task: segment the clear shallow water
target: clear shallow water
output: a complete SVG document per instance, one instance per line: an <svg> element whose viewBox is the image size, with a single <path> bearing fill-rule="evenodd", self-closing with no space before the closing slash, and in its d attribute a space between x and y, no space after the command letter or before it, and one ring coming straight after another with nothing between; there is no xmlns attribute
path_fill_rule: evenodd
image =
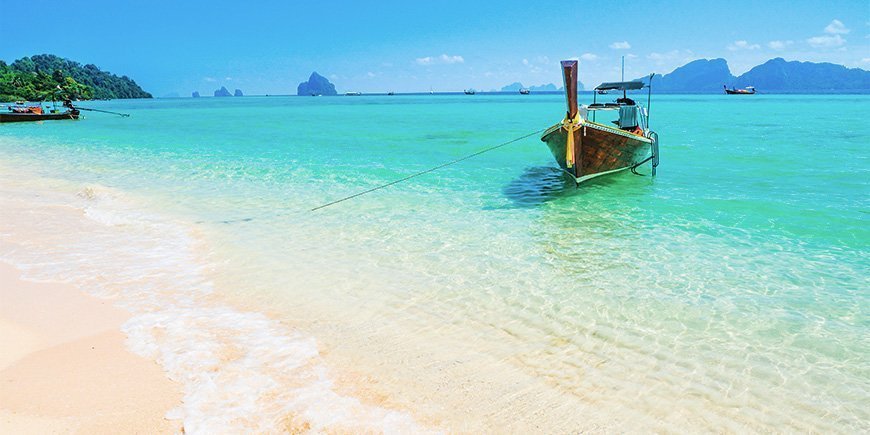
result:
<svg viewBox="0 0 870 435"><path fill-rule="evenodd" d="M317 344L295 353L285 339L265 347L245 333L233 346L242 355L282 346L299 361L319 357L340 394L317 400L356 397L384 408L307 419L325 427L365 414L372 422L397 409L432 427L471 431L487 428L619 428L866 431L870 384L868 357L868 153L870 98L863 96L659 96L653 101L652 124L662 139L662 164L657 178L620 174L575 189L562 180L546 147L534 137L397 186L311 213L313 207L548 126L560 119L563 101L559 96L475 96L336 98L258 98L103 102L89 106L131 112L131 119L91 113L84 121L0 127L0 163L58 181L72 193L86 191L73 205L112 224L102 237L79 240L69 256L113 248L115 254L99 266L107 276L121 270L154 287L154 276L196 272L195 283L169 288L172 298L203 287L225 304L268 313L292 333ZM181 243L193 253L167 267L146 259L130 260L111 237L135 239L135 254L188 236L198 241ZM308 407L283 405L317 401L302 393L270 398L246 413L316 415ZM245 383L245 374L264 368L252 362L223 372L227 388ZM165 362L182 348L144 335L138 341L162 348ZM11 248L4 257L38 270L38 259ZM44 274L85 279L84 267L57 267ZM190 404L210 393L201 379L190 383ZM286 367L261 379L310 386L304 379L277 380ZM182 372L189 377L211 369L191 361ZM218 399L203 414L226 412ZM215 331L225 326L199 325L193 332ZM178 227L183 237L154 226Z"/></svg>

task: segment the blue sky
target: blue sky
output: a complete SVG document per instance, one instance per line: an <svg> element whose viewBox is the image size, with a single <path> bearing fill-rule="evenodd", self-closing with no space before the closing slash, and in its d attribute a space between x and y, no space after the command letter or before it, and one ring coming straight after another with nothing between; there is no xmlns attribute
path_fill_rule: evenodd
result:
<svg viewBox="0 0 870 435"><path fill-rule="evenodd" d="M334 82L340 91L378 92L445 91L472 88L490 90L519 80L526 86L561 81L557 61L568 58L581 59L580 79L588 86L619 77L619 56L626 55L626 78L634 78L653 72L666 73L693 59L725 57L735 75L776 56L790 60L827 61L870 70L870 1L731 1L722 3L690 1L504 1L494 2L448 1L419 2L390 0L370 3L346 1L124 1L42 1L0 0L0 59L8 62L26 55L52 53L134 78L142 87L158 96L174 92L185 96L195 89L208 96L221 85L251 94L290 94L314 69Z"/></svg>

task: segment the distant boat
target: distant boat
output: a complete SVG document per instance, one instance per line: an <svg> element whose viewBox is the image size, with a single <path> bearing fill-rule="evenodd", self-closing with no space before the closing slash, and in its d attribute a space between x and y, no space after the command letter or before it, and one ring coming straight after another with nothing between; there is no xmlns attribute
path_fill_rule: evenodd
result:
<svg viewBox="0 0 870 435"><path fill-rule="evenodd" d="M526 88L523 88L519 90L519 93L523 95L527 95L530 94L530 90Z"/></svg>
<svg viewBox="0 0 870 435"><path fill-rule="evenodd" d="M0 112L0 123L7 122L26 122L50 120L55 120L78 119L80 114L79 110L73 107L71 101L67 107L70 109L62 112L54 110L49 111L49 113L44 113L41 105L27 105L23 102L16 102L16 106L8 106L9 113Z"/></svg>
<svg viewBox="0 0 870 435"><path fill-rule="evenodd" d="M638 81L603 83L594 89L598 91L618 90L623 92L623 96L612 103L597 103L597 93L593 95L593 104L578 107L578 61L562 61L567 107L567 115L563 121L547 129L540 139L547 145L561 169L578 185L586 180L628 169L632 171L645 162L652 161L653 175L659 159L657 134L648 127L649 111L627 97L627 91L648 88L648 99L651 95L649 87ZM618 114L617 120L607 124L596 122L595 118L598 111Z"/></svg>
<svg viewBox="0 0 870 435"><path fill-rule="evenodd" d="M726 94L733 95L749 95L757 93L753 86L749 86L743 89L737 89L732 86L732 89L728 89L727 86L723 85Z"/></svg>
<svg viewBox="0 0 870 435"><path fill-rule="evenodd" d="M605 90L597 90L596 92L597 94L606 95L608 92Z"/></svg>
<svg viewBox="0 0 870 435"><path fill-rule="evenodd" d="M361 96L362 94L361 92L357 92L354 91L350 92L346 92L345 95L348 96Z"/></svg>
<svg viewBox="0 0 870 435"><path fill-rule="evenodd" d="M392 96L395 95L394 92L391 91L387 93L388 96Z"/></svg>
<svg viewBox="0 0 870 435"><path fill-rule="evenodd" d="M473 95L477 92L473 89L467 89L463 92L467 95Z"/></svg>

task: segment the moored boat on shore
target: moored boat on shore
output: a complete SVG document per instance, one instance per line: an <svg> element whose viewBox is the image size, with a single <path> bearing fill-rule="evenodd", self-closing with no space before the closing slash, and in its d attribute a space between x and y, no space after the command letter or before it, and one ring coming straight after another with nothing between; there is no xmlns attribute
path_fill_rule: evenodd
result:
<svg viewBox="0 0 870 435"><path fill-rule="evenodd" d="M8 106L8 112L0 112L0 123L11 122L29 122L51 120L78 119L80 113L69 101L63 104L69 109L64 111L50 110L46 113L41 104L28 105L23 102L16 102L15 106Z"/></svg>
<svg viewBox="0 0 870 435"><path fill-rule="evenodd" d="M578 61L561 61L567 105L567 114L563 121L547 129L540 139L548 145L559 166L577 185L592 178L629 169L633 172L641 164L651 161L653 176L658 162L658 135L648 127L649 115L648 108L643 107L627 96L628 91L648 88L648 106L651 94L648 86L639 81L603 83L594 89L598 91L620 90L624 95L613 103L598 103L595 99L592 105L577 106ZM618 114L618 118L611 125L596 122L597 112L609 112Z"/></svg>

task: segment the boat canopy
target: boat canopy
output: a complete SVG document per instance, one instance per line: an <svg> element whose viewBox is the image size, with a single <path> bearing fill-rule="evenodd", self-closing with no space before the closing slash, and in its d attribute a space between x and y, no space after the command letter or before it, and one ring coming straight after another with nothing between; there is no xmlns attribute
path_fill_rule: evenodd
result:
<svg viewBox="0 0 870 435"><path fill-rule="evenodd" d="M609 82L603 83L596 87L595 90L635 90L644 88L644 83L641 81L628 81L626 82Z"/></svg>

